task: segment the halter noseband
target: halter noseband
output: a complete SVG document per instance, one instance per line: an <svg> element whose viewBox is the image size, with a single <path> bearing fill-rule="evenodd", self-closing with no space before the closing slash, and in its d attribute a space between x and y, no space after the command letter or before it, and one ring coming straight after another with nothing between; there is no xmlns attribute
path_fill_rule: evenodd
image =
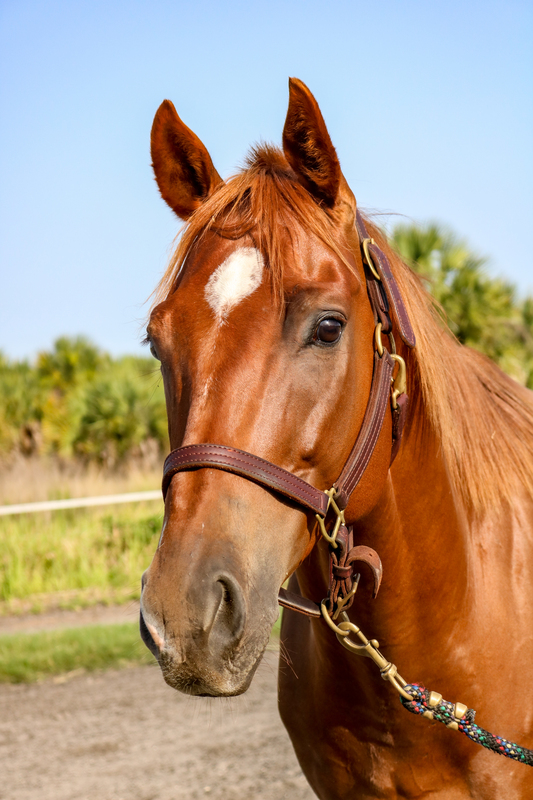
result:
<svg viewBox="0 0 533 800"><path fill-rule="evenodd" d="M368 295L377 325L373 372L368 404L358 436L338 479L328 491L319 490L292 473L257 456L235 448L207 443L184 446L171 451L164 463L162 490L165 498L173 476L179 472L202 468L220 469L249 479L288 498L305 509L315 513L322 533L329 543L332 554L329 600L331 610L339 595L350 595L354 575L353 562L360 559L370 566L374 574L375 595L381 580L381 566L378 555L368 547L353 547L353 528L345 526L344 511L371 458L383 425L392 387L392 408L393 422L391 456L391 464L399 448L407 412L408 398L405 392L405 363L395 352L390 313L391 308L401 338L408 347L414 348L416 341L403 301L386 255L368 235L363 219L357 210L356 226L362 249ZM279 600L281 604L312 616L322 616L319 607L311 601L281 589ZM337 514L332 531L327 531L325 521L330 508ZM381 333L389 335L392 353L382 344ZM396 362L401 367L397 378L392 380ZM343 608L348 608L353 595L344 602Z"/></svg>

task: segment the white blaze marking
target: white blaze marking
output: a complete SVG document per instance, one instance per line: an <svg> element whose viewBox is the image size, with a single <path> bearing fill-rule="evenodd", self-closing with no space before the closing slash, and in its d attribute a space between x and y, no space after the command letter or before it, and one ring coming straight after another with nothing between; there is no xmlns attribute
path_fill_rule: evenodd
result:
<svg viewBox="0 0 533 800"><path fill-rule="evenodd" d="M256 248L246 247L234 251L212 274L205 288L205 296L208 303L220 321L224 320L232 308L256 290L260 285L262 281L264 262L261 254Z"/></svg>

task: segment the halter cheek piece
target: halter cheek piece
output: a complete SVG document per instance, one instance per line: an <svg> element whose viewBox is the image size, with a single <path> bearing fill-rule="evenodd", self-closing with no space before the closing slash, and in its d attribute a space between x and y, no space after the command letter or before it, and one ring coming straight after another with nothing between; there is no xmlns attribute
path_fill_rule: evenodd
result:
<svg viewBox="0 0 533 800"><path fill-rule="evenodd" d="M284 469L252 454L222 445L206 444L190 445L174 449L165 460L162 487L165 498L173 476L178 472L202 468L216 468L236 474L258 483L284 496L305 509L315 513L320 529L330 546L330 583L328 595L328 611L338 613L351 605L358 581L354 564L361 560L370 567L374 576L374 597L378 591L381 580L381 563L378 555L370 548L361 546L353 547L353 529L345 524L344 511L372 456L382 428L388 405L391 400L393 422L391 464L399 449L408 406L408 398L405 392L405 363L395 352L390 309L401 338L408 347L415 347L415 337L401 296L386 255L368 235L361 215L357 212L356 225L362 248L368 294L376 322L374 365L369 400L357 439L339 477L331 489L322 491ZM312 601L281 588L279 598L280 604L311 616L321 617L320 607ZM326 519L331 509L337 517L332 527L327 531ZM389 336L392 353L381 343L381 333ZM396 363L400 366L397 377L392 379Z"/></svg>

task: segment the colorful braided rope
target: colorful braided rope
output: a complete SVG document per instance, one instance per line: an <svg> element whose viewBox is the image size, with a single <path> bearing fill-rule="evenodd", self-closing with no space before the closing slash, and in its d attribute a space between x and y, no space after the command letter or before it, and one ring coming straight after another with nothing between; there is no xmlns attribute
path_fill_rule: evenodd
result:
<svg viewBox="0 0 533 800"><path fill-rule="evenodd" d="M460 731L473 741L496 753L533 767L533 750L518 746L502 737L497 737L479 726L474 721L476 712L472 709L468 709L462 717L455 717L455 705L441 698L437 705L429 705L430 692L419 684L410 684L403 687L412 696L412 700L408 701L400 696L400 700L403 706L412 713L420 715L431 713L433 719L448 726L452 723L456 723Z"/></svg>

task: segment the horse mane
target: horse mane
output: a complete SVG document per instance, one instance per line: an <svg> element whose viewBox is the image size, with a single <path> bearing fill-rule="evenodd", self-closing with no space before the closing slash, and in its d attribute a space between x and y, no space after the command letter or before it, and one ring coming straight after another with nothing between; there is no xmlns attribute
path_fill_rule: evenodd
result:
<svg viewBox="0 0 533 800"><path fill-rule="evenodd" d="M416 335L417 347L407 354L409 382L408 392L412 402L410 429L418 432L423 448L428 424L439 442L451 482L468 509L480 514L507 502L511 504L520 490L533 494L533 393L517 383L480 352L460 344L443 321L441 313L419 277L396 253L379 227L366 219L368 230L388 257ZM154 293L154 305L172 293L191 249L211 230L227 238L237 239L254 229L254 236L270 270L275 293L281 301L284 257L283 239L295 223L315 235L336 253L348 268L352 269L342 252L337 233L335 212L321 207L297 181L282 152L274 147L263 145L252 150L242 171L224 183L195 211L182 231L169 265Z"/></svg>
<svg viewBox="0 0 533 800"><path fill-rule="evenodd" d="M411 410L411 429L423 430L425 423L430 425L440 443L452 484L461 495L467 507L479 513L513 501L522 489L533 495L533 393L508 376L484 354L459 342L451 332L443 317L442 310L424 286L420 278L400 257L377 226L368 221L369 231L389 259L416 336L416 348L408 354L409 395L413 402Z"/></svg>

